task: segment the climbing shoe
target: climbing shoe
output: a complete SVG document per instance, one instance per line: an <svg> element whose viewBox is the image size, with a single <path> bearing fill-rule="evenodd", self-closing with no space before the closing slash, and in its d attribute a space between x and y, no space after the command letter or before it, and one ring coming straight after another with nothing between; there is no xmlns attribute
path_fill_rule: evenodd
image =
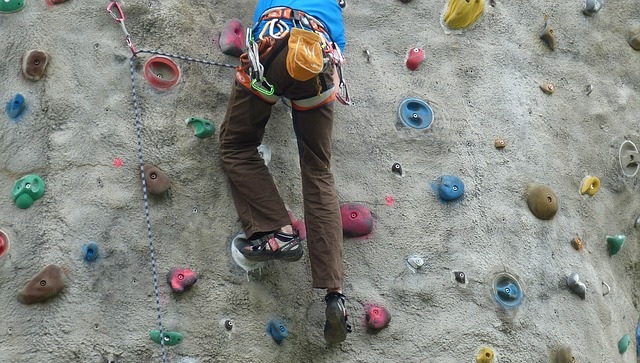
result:
<svg viewBox="0 0 640 363"><path fill-rule="evenodd" d="M346 297L343 294L335 292L329 292L324 299L326 303L326 311L325 309L326 320L324 330L324 337L328 344L333 344L342 342L346 339L346 335L352 331L352 327L347 321L347 317L348 315L346 311L345 302Z"/></svg>
<svg viewBox="0 0 640 363"><path fill-rule="evenodd" d="M249 241L254 245L249 247L244 248L240 251L246 259L254 261L281 260L291 262L299 260L303 255L303 246L297 234L290 234L279 231L276 231L258 239Z"/></svg>

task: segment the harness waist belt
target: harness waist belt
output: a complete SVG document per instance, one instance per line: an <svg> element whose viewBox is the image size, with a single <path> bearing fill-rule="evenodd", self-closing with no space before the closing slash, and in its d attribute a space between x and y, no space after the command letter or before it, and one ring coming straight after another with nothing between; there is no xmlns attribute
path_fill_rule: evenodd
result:
<svg viewBox="0 0 640 363"><path fill-rule="evenodd" d="M268 10L261 15L261 20L281 19L288 20L294 20L300 22L304 26L309 27L315 31L329 34L328 33L324 26L320 21L313 17L301 11L285 7L279 8L273 8Z"/></svg>

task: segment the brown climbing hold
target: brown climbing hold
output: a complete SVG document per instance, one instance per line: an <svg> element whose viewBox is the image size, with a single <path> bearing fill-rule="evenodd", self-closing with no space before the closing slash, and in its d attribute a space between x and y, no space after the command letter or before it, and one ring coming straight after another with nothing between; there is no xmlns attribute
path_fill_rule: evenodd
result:
<svg viewBox="0 0 640 363"><path fill-rule="evenodd" d="M494 144L495 148L500 149L504 148L506 146L506 142L504 139L500 138L497 138L494 140Z"/></svg>
<svg viewBox="0 0 640 363"><path fill-rule="evenodd" d="M165 192L169 189L171 184L170 180L167 176L162 170L155 166L150 164L144 164L146 183L148 192L152 194L161 194Z"/></svg>
<svg viewBox="0 0 640 363"><path fill-rule="evenodd" d="M22 55L21 62L21 71L24 78L33 81L38 81L43 77L45 73L45 69L49 61L50 56L46 52L38 50L29 50Z"/></svg>
<svg viewBox="0 0 640 363"><path fill-rule="evenodd" d="M24 304L31 304L43 302L57 295L64 288L64 278L65 278L63 270L58 265L49 265L44 268L28 282L26 286L19 292L18 301Z"/></svg>
<svg viewBox="0 0 640 363"><path fill-rule="evenodd" d="M554 192L550 187L543 185L532 185L527 188L527 202L531 211L538 219L549 220L553 218L558 210L558 200Z"/></svg>

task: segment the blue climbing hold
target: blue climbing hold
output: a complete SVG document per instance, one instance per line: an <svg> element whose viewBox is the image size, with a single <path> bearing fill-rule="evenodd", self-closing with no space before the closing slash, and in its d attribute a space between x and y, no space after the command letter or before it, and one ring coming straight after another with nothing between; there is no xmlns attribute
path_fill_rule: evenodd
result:
<svg viewBox="0 0 640 363"><path fill-rule="evenodd" d="M637 356L640 357L640 320L639 318L636 332L637 345L636 343L637 351Z"/></svg>
<svg viewBox="0 0 640 363"><path fill-rule="evenodd" d="M519 283L515 277L508 273L499 273L494 280L494 295L496 300L503 308L508 309L516 308L521 304L523 297L523 293Z"/></svg>
<svg viewBox="0 0 640 363"><path fill-rule="evenodd" d="M83 244L82 247L83 259L88 262L90 262L96 260L98 256L98 246L96 242L91 241L87 244Z"/></svg>
<svg viewBox="0 0 640 363"><path fill-rule="evenodd" d="M12 121L17 122L21 118L26 107L25 97L21 93L17 93L10 101L6 103L6 112L8 116Z"/></svg>
<svg viewBox="0 0 640 363"><path fill-rule="evenodd" d="M266 329L267 333L279 344L288 337L288 332L282 321L278 319L271 319L267 324Z"/></svg>
<svg viewBox="0 0 640 363"><path fill-rule="evenodd" d="M455 200L461 197L464 193L464 184L461 179L455 176L451 175L444 175L437 178L431 185L432 189L436 191L438 196L441 200L446 202Z"/></svg>
<svg viewBox="0 0 640 363"><path fill-rule="evenodd" d="M400 103L398 110L398 117L404 126L416 129L426 129L430 128L434 117L432 109L426 101L415 98L407 98Z"/></svg>

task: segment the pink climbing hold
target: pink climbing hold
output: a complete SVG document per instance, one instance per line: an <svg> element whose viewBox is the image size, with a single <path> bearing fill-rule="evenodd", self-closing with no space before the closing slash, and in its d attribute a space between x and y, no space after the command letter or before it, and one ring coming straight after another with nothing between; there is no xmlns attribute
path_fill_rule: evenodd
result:
<svg viewBox="0 0 640 363"><path fill-rule="evenodd" d="M296 219L293 214L292 210L288 210L289 218L290 218L292 227L294 231L294 233L297 233L301 241L306 239L306 227L305 223L303 219Z"/></svg>
<svg viewBox="0 0 640 363"><path fill-rule="evenodd" d="M389 311L383 306L376 304L365 304L366 314L366 325L369 332L376 332L387 327L389 325L391 318Z"/></svg>
<svg viewBox="0 0 640 363"><path fill-rule="evenodd" d="M113 163L114 167L119 168L123 165L123 160L121 158L117 157L115 157Z"/></svg>
<svg viewBox="0 0 640 363"><path fill-rule="evenodd" d="M233 56L239 56L244 53L245 41L245 30L239 19L230 19L225 24L223 30L220 34L218 43L220 48L223 53Z"/></svg>
<svg viewBox="0 0 640 363"><path fill-rule="evenodd" d="M408 56L406 61L406 65L409 70L415 71L423 61L425 56L424 53L423 49L416 47L409 49L409 51Z"/></svg>
<svg viewBox="0 0 640 363"><path fill-rule="evenodd" d="M364 205L357 203L345 203L340 206L341 215L343 227L343 233L345 237L362 237L366 236L372 232L374 224L374 219L369 209Z"/></svg>
<svg viewBox="0 0 640 363"><path fill-rule="evenodd" d="M184 292L187 288L191 287L197 281L197 277L195 273L191 270L186 268L172 268L167 275L167 281L170 285L172 289L176 293L180 293Z"/></svg>

